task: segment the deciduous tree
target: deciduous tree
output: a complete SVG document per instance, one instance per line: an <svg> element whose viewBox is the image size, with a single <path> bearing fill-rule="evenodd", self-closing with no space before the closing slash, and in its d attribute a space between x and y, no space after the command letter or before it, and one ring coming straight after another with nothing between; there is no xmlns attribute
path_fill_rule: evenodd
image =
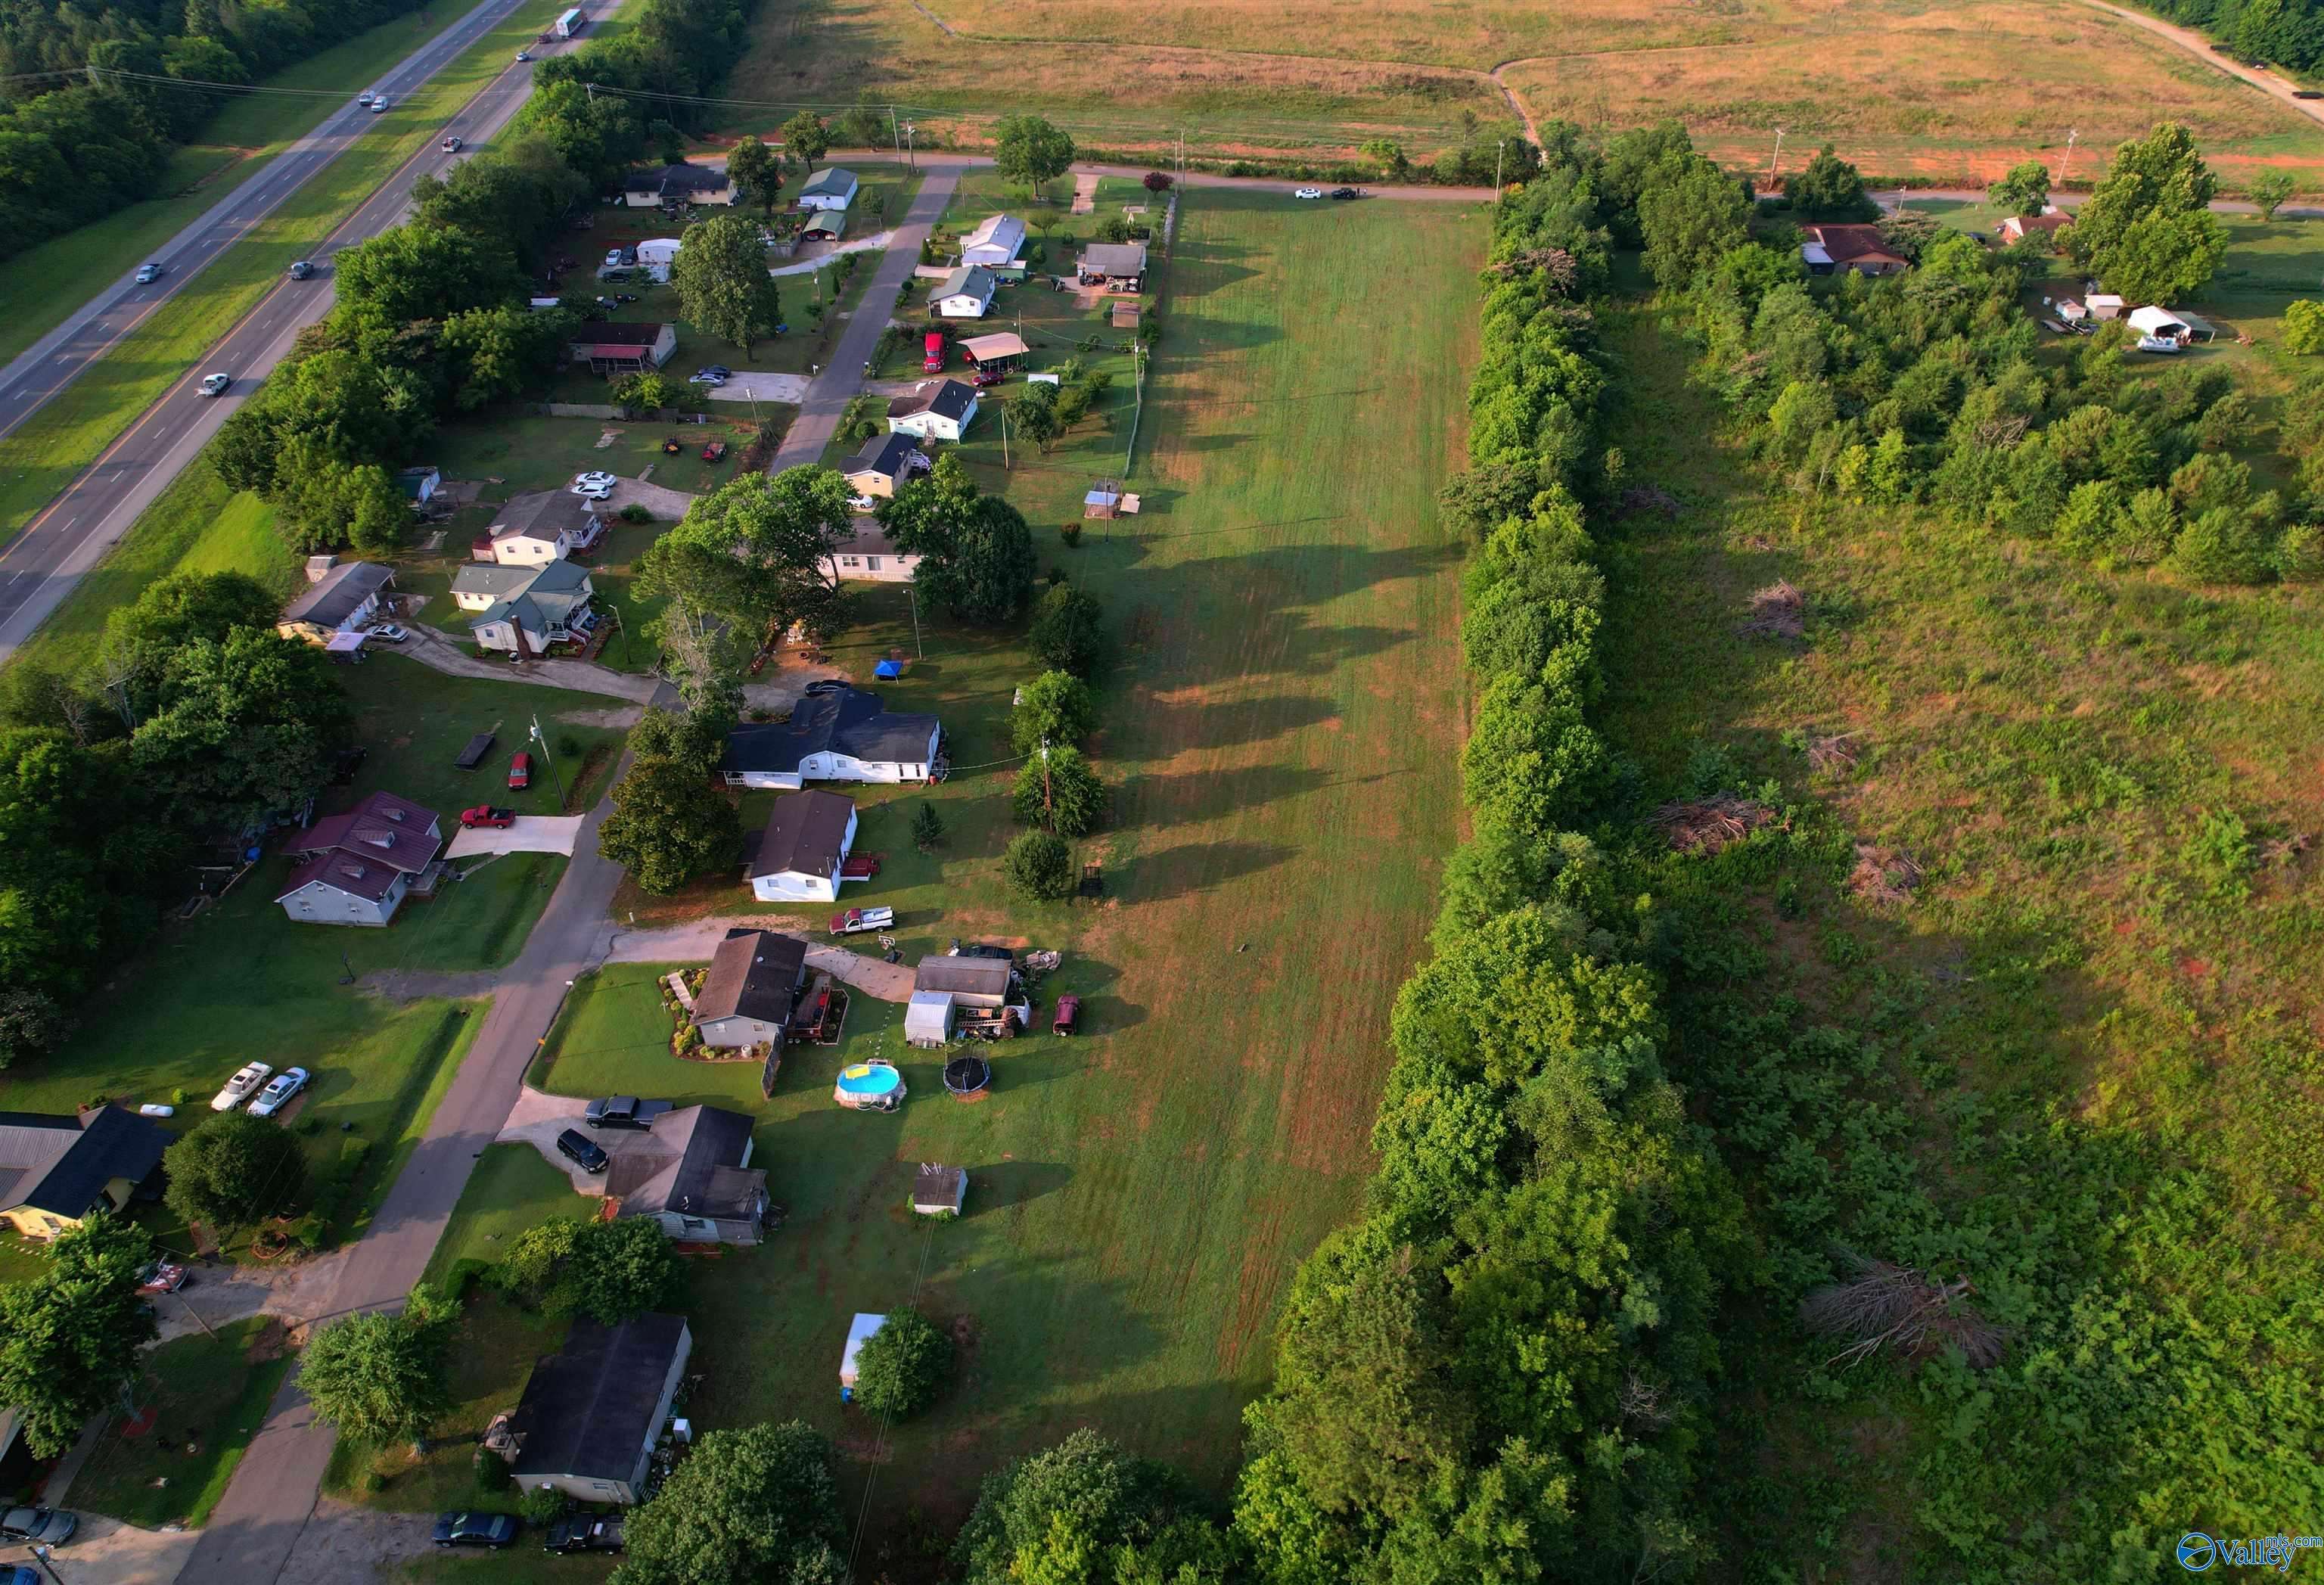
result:
<svg viewBox="0 0 2324 1585"><path fill-rule="evenodd" d="M2279 208L2293 196L2295 180L2289 172L2269 170L2253 178L2247 188L2248 195L2264 221L2273 222Z"/></svg>
<svg viewBox="0 0 2324 1585"><path fill-rule="evenodd" d="M1069 848L1062 838L1046 829L1024 832L1012 840L1004 856L1003 874L1018 896L1031 900L1057 900L1072 894L1076 885Z"/></svg>
<svg viewBox="0 0 2324 1585"><path fill-rule="evenodd" d="M769 270L757 224L740 215L727 214L697 223L687 228L669 273L684 313L696 327L733 344L748 358L758 340L770 335L780 320L779 290Z"/></svg>
<svg viewBox="0 0 2324 1585"><path fill-rule="evenodd" d="M800 465L771 478L759 472L742 475L694 502L680 522L640 558L641 587L649 593L679 595L695 613L725 619L760 643L777 641L796 624L827 638L844 629L846 607L838 576L835 552L853 537L853 493L844 477L833 469Z"/></svg>
<svg viewBox="0 0 2324 1585"><path fill-rule="evenodd" d="M1019 754L1036 754L1044 742L1077 747L1096 724L1096 708L1090 688L1082 678L1064 670L1048 670L1020 688L1010 719L1012 743Z"/></svg>
<svg viewBox="0 0 2324 1585"><path fill-rule="evenodd" d="M355 1442L374 1443L421 1439L451 1406L447 1371L447 1320L415 1289L414 1301L403 1315L373 1312L337 1321L315 1332L304 1350L299 1382L313 1404L316 1418Z"/></svg>
<svg viewBox="0 0 2324 1585"><path fill-rule="evenodd" d="M642 889L658 896L674 892L694 879L733 862L741 847L742 831L733 803L696 767L669 760L640 759L612 791L613 808L600 826L599 851L603 856L623 866Z"/></svg>
<svg viewBox="0 0 2324 1585"><path fill-rule="evenodd" d="M1700 155L1691 155L1667 167L1658 168L1638 199L1637 221L1646 246L1645 262L1657 282L1667 290L1684 290L1729 251L1748 242L1749 206L1740 183Z"/></svg>
<svg viewBox="0 0 2324 1585"><path fill-rule="evenodd" d="M1019 114L1001 118L995 129L994 163L1001 177L1010 182L1037 190L1068 170L1076 153L1072 138L1039 115Z"/></svg>
<svg viewBox="0 0 2324 1585"><path fill-rule="evenodd" d="M1085 677L1093 673L1103 651L1102 609L1096 598L1069 584L1056 585L1038 602L1028 636L1028 646L1046 667Z"/></svg>
<svg viewBox="0 0 2324 1585"><path fill-rule="evenodd" d="M935 1401L951 1374L954 1359L953 1339L917 1310L908 1306L889 1311L881 1326L863 1344L858 1355L854 1397L867 1411L895 1420L918 1414Z"/></svg>
<svg viewBox="0 0 2324 1585"><path fill-rule="evenodd" d="M294 809L323 787L333 757L352 737L353 707L318 650L268 632L236 628L221 640L194 639L172 657L164 673L159 710L138 726L130 742L130 761L161 804L191 829L238 828L273 811Z"/></svg>
<svg viewBox="0 0 2324 1585"><path fill-rule="evenodd" d="M169 1147L163 1158L167 1171L166 1203L182 1219L224 1231L247 1227L298 1202L307 1181L306 1157L296 1137L278 1122L238 1110L209 1115Z"/></svg>
<svg viewBox="0 0 2324 1585"><path fill-rule="evenodd" d="M756 135L744 136L728 155L727 174L739 191L747 194L761 208L762 215L770 215L780 197L782 182L779 156Z"/></svg>
<svg viewBox="0 0 2324 1585"><path fill-rule="evenodd" d="M782 1585L841 1585L848 1572L837 1549L844 1538L831 1447L824 1437L802 1421L707 1433L653 1498L632 1512L625 1527L625 1559L614 1575L620 1585L733 1585L752 1580Z"/></svg>
<svg viewBox="0 0 2324 1585"><path fill-rule="evenodd" d="M142 1269L152 1258L151 1240L141 1227L99 1212L57 1239L44 1270L31 1279L0 1286L0 1398L19 1411L23 1436L36 1457L56 1458L75 1443L88 1418L117 1402L121 1389L137 1374L140 1349L159 1333L154 1313L135 1291Z"/></svg>
<svg viewBox="0 0 2324 1585"><path fill-rule="evenodd" d="M2213 273L2225 249L2225 230L2207 208L2218 186L2187 128L2176 123L2159 123L2146 137L2122 143L2111 167L2080 209L2064 237L2074 260L2103 278L2109 289L2135 302L2161 302L2199 291Z"/></svg>
<svg viewBox="0 0 2324 1585"><path fill-rule="evenodd" d="M802 109L784 124L779 134L785 155L801 160L803 165L810 166L823 160L830 146L829 134L821 117L812 111Z"/></svg>
<svg viewBox="0 0 2324 1585"><path fill-rule="evenodd" d="M1987 189L1987 201L2005 217L2034 217L2041 215L2048 206L2051 180L2048 168L2042 161L2031 160L2018 163Z"/></svg>
<svg viewBox="0 0 2324 1585"><path fill-rule="evenodd" d="M1047 829L1066 837L1080 837L1097 828L1110 799L1107 790L1078 748L1060 744L1036 752L1019 772L1011 797L1013 814L1019 823Z"/></svg>
<svg viewBox="0 0 2324 1585"><path fill-rule="evenodd" d="M921 557L914 582L928 602L964 620L991 625L1010 622L1021 613L1030 594L1038 563L1030 531L1021 513L1001 497L983 495L954 455L947 454L930 474L906 483L890 499L881 502L875 513L899 553Z"/></svg>

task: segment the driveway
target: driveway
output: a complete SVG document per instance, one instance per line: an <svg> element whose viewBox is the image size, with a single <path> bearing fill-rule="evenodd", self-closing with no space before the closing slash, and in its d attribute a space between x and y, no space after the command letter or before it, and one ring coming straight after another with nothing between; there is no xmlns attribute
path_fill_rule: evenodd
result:
<svg viewBox="0 0 2324 1585"><path fill-rule="evenodd" d="M658 521L674 522L682 518L696 498L692 493L643 480L621 479L608 497L599 504L600 516L609 520L616 516L632 504L641 506Z"/></svg>
<svg viewBox="0 0 2324 1585"><path fill-rule="evenodd" d="M714 401L745 403L753 401L797 405L804 401L810 382L807 376L761 371L736 370L724 386L703 389L700 393Z"/></svg>
<svg viewBox="0 0 2324 1585"><path fill-rule="evenodd" d="M149 1531L88 1512L81 1512L79 1527L69 1545L55 1552L60 1577L69 1581L104 1581L106 1585L170 1585L177 1577L199 1539L198 1531ZM23 1550L12 1545L0 1550L0 1565L34 1562Z"/></svg>
<svg viewBox="0 0 2324 1585"><path fill-rule="evenodd" d="M282 1264L240 1266L219 1263L193 1265L189 1282L175 1293L153 1300L162 1342L253 1315L275 1316L296 1328L325 1312L348 1253L345 1248L316 1258Z"/></svg>
<svg viewBox="0 0 2324 1585"><path fill-rule="evenodd" d="M494 1143L530 1143L549 1163L567 1175L578 1193L603 1198L608 1174L591 1175L556 1149L557 1135L568 1129L583 1131L613 1156L629 1150L652 1148L650 1130L589 1129L584 1125L585 1101L542 1092L528 1085L522 1087Z"/></svg>
<svg viewBox="0 0 2324 1585"><path fill-rule="evenodd" d="M411 639L393 651L442 673L476 678L548 687L597 694L642 705L650 700L659 683L653 677L622 673L595 662L572 659L536 659L521 662L478 660L440 631L424 624L410 627Z"/></svg>
<svg viewBox="0 0 2324 1585"><path fill-rule="evenodd" d="M503 854L515 852L549 852L570 856L585 816L520 816L508 827L460 828L453 837L444 856L456 859L483 854Z"/></svg>
<svg viewBox="0 0 2324 1585"><path fill-rule="evenodd" d="M719 917L658 929L618 932L604 961L626 963L684 963L707 960L731 927L741 926L769 930L807 941L806 963L810 969L825 972L877 999L899 1003L909 1001L915 973L910 966L888 963L879 957L815 940L805 930L779 928L779 922L760 915Z"/></svg>
<svg viewBox="0 0 2324 1585"><path fill-rule="evenodd" d="M809 273L839 254L885 250L892 239L893 232L881 232L825 248L792 264L770 269L770 274L777 277Z"/></svg>

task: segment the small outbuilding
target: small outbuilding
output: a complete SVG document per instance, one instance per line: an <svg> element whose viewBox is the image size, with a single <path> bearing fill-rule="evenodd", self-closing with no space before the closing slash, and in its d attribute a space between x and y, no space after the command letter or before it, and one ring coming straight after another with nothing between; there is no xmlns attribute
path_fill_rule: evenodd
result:
<svg viewBox="0 0 2324 1585"><path fill-rule="evenodd" d="M674 326L650 322L595 322L585 326L569 346L570 361L586 364L592 372L613 379L664 367L676 352L677 339Z"/></svg>
<svg viewBox="0 0 2324 1585"><path fill-rule="evenodd" d="M950 1039L953 1030L954 999L948 991L915 990L908 1001L904 1028L906 1044L914 1047L931 1048L942 1046Z"/></svg>
<svg viewBox="0 0 2324 1585"><path fill-rule="evenodd" d="M2170 310L2156 306L2144 306L2132 310L2125 317L2129 326L2141 336L2178 342L2187 340L2190 328L2181 317Z"/></svg>
<svg viewBox="0 0 2324 1585"><path fill-rule="evenodd" d="M1142 241L1119 244L1093 243L1084 248L1078 267L1079 279L1085 284L1101 283L1109 290L1139 292L1147 263L1147 246Z"/></svg>
<svg viewBox="0 0 2324 1585"><path fill-rule="evenodd" d="M841 168L827 168L813 174L800 190L796 200L798 208L813 210L844 210L851 206L860 189L859 180L853 173Z"/></svg>
<svg viewBox="0 0 2324 1585"><path fill-rule="evenodd" d="M917 1170L910 1206L915 1213L931 1215L946 1213L958 1214L963 1211L968 1175L964 1168L923 1162Z"/></svg>
<svg viewBox="0 0 2324 1585"><path fill-rule="evenodd" d="M1029 348L1021 336L1013 333L997 333L961 339L957 344L969 365L982 371L1004 372L1018 366L1028 355Z"/></svg>
<svg viewBox="0 0 2324 1585"><path fill-rule="evenodd" d="M850 212L843 208L812 210L812 217L800 233L802 240L836 242L844 235Z"/></svg>

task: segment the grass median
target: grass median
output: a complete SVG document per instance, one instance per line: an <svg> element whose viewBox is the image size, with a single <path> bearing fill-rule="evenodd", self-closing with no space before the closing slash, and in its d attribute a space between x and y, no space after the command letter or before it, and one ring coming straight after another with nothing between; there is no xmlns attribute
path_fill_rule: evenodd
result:
<svg viewBox="0 0 2324 1585"><path fill-rule="evenodd" d="M375 123L358 143L323 170L86 370L77 381L0 444L0 539L12 539L178 379L197 365L203 353L281 281L288 263L322 241L393 174L438 134L441 124L507 65L516 47L536 37L558 8L555 0L531 0Z"/></svg>

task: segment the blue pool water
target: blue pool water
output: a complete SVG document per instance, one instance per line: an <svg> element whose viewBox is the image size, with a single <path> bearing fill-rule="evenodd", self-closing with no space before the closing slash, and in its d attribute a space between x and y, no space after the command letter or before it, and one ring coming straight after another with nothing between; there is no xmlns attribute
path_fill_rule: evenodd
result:
<svg viewBox="0 0 2324 1585"><path fill-rule="evenodd" d="M891 1067L859 1064L844 1070L838 1079L838 1087L848 1094L879 1096L892 1092L900 1084L900 1074Z"/></svg>

